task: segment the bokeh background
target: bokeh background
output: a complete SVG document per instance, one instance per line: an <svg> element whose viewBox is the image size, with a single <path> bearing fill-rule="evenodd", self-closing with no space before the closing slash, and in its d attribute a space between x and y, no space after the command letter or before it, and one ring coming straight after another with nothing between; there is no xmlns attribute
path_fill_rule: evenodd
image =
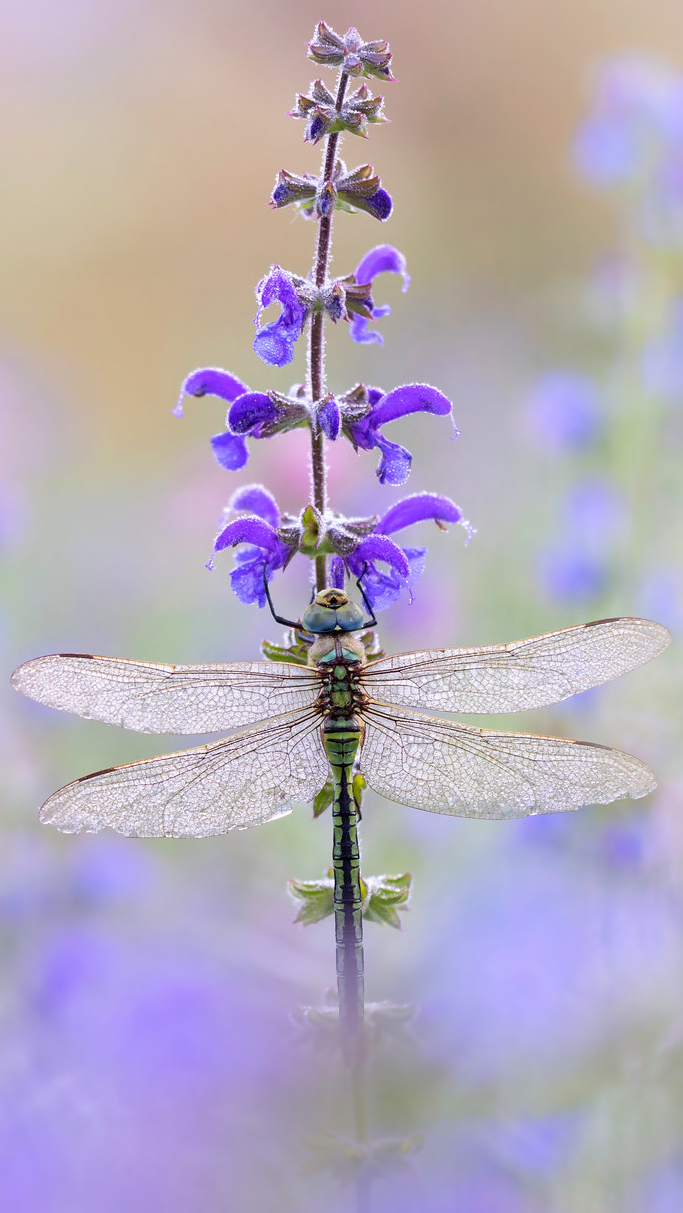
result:
<svg viewBox="0 0 683 1213"><path fill-rule="evenodd" d="M0 4L0 120L4 163L0 216L0 542L2 553L0 748L5 772L0 853L0 1199L13 1211L286 1213L345 1208L349 1196L330 1175L303 1176L310 1137L350 1131L345 1086L333 1048L294 1026L292 1007L319 1004L334 979L332 926L295 927L285 881L322 874L330 852L330 821L301 810L260 830L195 842L142 842L104 836L62 837L36 823L40 801L78 774L163 750L160 740L52 714L8 691L10 669L41 651L89 651L176 662L252 658L277 625L230 594L228 558L205 570L220 511L237 484L263 480L287 510L304 504L307 476L302 435L253 445L249 467L233 477L213 463L207 439L223 424L219 401L190 401L182 422L170 415L182 378L198 365L222 365L257 389L287 389L304 364L271 371L252 354L254 285L273 261L305 273L314 229L266 205L277 168L316 170L319 156L284 112L315 75L303 48L317 18L391 41L398 82L385 90L392 125L372 129L370 145L346 141L347 163L374 160L396 208L382 232L367 214L336 222L334 272L348 272L372 244L388 239L405 253L414 282L407 297L388 279L375 294L393 305L383 346L353 346L341 325L328 339L331 386L428 380L450 395L461 437L452 444L440 419L409 419L392 428L416 455L409 488L445 491L459 502L477 531L469 546L461 529L410 536L431 549L417 593L381 619L387 650L507 640L605 615L646 613L671 627L676 643L656 664L598 692L507 724L618 745L651 763L661 784L648 799L510 824L443 819L368 798L363 821L364 870L414 873L415 892L401 932L367 927L368 998L419 1006L410 1031L376 1046L371 1111L378 1136L426 1135L413 1171L375 1185L376 1208L427 1213L673 1213L683 1207L683 788L680 765L680 636L683 626L681 443L683 390L683 21L679 0L487 0L338 3L325 10L308 0L3 0ZM402 494L375 482L373 458L338 446L331 452L332 503L347 512L381 511ZM307 575L295 569L277 584L281 611L298 613Z"/></svg>

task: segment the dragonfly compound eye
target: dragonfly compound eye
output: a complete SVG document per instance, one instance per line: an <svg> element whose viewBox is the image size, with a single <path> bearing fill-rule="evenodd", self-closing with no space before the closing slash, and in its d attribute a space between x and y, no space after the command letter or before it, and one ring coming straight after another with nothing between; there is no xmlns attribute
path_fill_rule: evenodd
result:
<svg viewBox="0 0 683 1213"><path fill-rule="evenodd" d="M363 612L357 604L348 601L347 604L337 609L335 613L338 626L344 631L351 631L362 627L364 619Z"/></svg>
<svg viewBox="0 0 683 1213"><path fill-rule="evenodd" d="M313 634L330 632L334 630L337 625L337 612L333 609L314 602L304 612L302 618L302 625L306 631Z"/></svg>

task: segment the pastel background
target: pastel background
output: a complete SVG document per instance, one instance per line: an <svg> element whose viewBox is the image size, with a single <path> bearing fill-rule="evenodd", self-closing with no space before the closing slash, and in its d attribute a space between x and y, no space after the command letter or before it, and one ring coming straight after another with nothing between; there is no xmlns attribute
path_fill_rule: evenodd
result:
<svg viewBox="0 0 683 1213"><path fill-rule="evenodd" d="M579 736L633 751L655 768L661 785L649 799L509 824L448 820L369 798L362 827L366 871L414 872L415 893L401 933L367 926L368 997L419 1005L411 1031L378 1047L371 1096L379 1134L426 1133L414 1171L376 1186L376 1208L426 1213L677 1213L683 1205L683 825L679 651L683 620L681 449L683 389L683 21L679 0L474 0L318 5L306 0L0 0L0 128L4 163L0 211L0 551L2 555L0 742L4 779L0 849L0 1205L22 1212L303 1213L346 1208L347 1194L329 1176L303 1177L307 1138L347 1128L346 1091L334 1052L312 1043L290 1018L293 1006L318 1004L335 979L331 923L295 928L285 881L323 873L331 850L329 818L314 823L305 809L259 830L199 842L137 842L109 836L62 837L37 823L37 807L54 788L85 772L162 751L166 742L55 714L12 695L7 677L18 662L44 651L86 651L172 662L250 659L278 626L230 595L227 557L205 570L220 511L237 484L263 480L286 509L299 509L308 487L303 435L254 444L248 468L234 476L214 464L207 440L223 423L219 401L189 401L183 421L170 416L182 378L196 366L222 365L257 389L286 388L303 374L303 350L285 371L267 369L252 353L254 285L274 261L303 274L311 261L312 227L266 205L277 168L316 171L319 157L284 113L316 74L303 47L317 19L391 41L398 82L384 89L392 123L344 146L348 164L372 160L394 198L395 214L382 229L367 214L337 219L333 271L347 273L373 243L388 239L405 253L414 283L405 297L391 280L376 291L395 311L382 325L385 347L353 346L341 325L328 338L330 384L432 382L452 397L460 438L449 442L446 421L421 417L393 427L415 456L409 489L446 492L462 506L477 532L414 532L431 550L416 596L381 619L386 649L497 642L612 614L647 614L670 626L676 643L655 665L573 703L506 721L508 727ZM381 512L402 494L374 480L375 456L337 445L330 455L332 503L349 512ZM275 586L282 612L299 612L307 578L294 570Z"/></svg>

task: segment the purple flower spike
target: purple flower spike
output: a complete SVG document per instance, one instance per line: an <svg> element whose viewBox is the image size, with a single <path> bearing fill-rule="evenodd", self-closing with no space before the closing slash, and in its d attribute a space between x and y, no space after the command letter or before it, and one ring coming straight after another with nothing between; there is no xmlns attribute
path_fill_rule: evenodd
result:
<svg viewBox="0 0 683 1213"><path fill-rule="evenodd" d="M354 276L357 283L362 284L372 283L377 275L384 272L400 273L403 278L402 292L408 291L411 279L406 270L406 259L398 249L388 244L383 244L371 249L359 263ZM356 313L352 318L350 328L350 336L358 343L372 343L383 344L383 336L377 331L368 332L368 317ZM370 318L375 320L391 313L391 309L388 305L376 306L370 298L368 305L372 314Z"/></svg>
<svg viewBox="0 0 683 1213"><path fill-rule="evenodd" d="M380 482L397 486L403 484L409 476L412 457L408 450L384 438L380 431L381 426L402 416L421 411L443 416L451 414L453 404L437 389L425 384L408 384L392 390L372 406L368 414L358 421L350 422L348 428L352 440L357 447L368 450L378 447L382 456L376 472ZM455 437L460 432L456 428Z"/></svg>
<svg viewBox="0 0 683 1213"><path fill-rule="evenodd" d="M178 402L172 411L175 416L183 417L183 402L185 395L200 397L206 395L214 395L228 402L232 402L239 396L248 391L247 385L226 371L219 368L201 368L192 372L183 382Z"/></svg>
<svg viewBox="0 0 683 1213"><path fill-rule="evenodd" d="M276 570L283 567L291 554L291 549L279 539L273 527L262 518L251 515L230 522L218 535L214 544L214 553L239 544L249 545L236 555L236 564L230 575L232 589L238 598L247 605L256 602L261 609L265 604L264 573L269 581ZM250 486L242 492L252 494L261 486ZM263 497L259 500L262 507L265 503L264 498L270 496L262 489Z"/></svg>
<svg viewBox="0 0 683 1213"><path fill-rule="evenodd" d="M291 275L275 264L268 275L262 279L257 288L258 309L255 324L259 325L262 313L271 303L279 302L283 308L277 320L260 328L254 340L253 347L256 354L268 365L283 367L293 360L293 347L301 332L306 316L306 308L301 302L294 287Z"/></svg>

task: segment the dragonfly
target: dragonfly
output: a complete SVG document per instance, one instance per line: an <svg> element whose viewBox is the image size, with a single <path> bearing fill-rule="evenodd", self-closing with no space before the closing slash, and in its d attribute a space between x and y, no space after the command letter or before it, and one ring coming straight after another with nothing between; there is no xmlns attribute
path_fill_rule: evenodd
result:
<svg viewBox="0 0 683 1213"><path fill-rule="evenodd" d="M39 657L22 664L12 677L14 688L45 705L140 732L186 734L231 730L228 736L198 747L102 770L75 780L47 798L40 818L66 832L112 830L134 837L203 837L259 825L290 813L296 804L312 800L332 780L334 898L340 1014L358 1028L363 1008L363 962L357 771L369 787L390 801L435 813L501 820L644 796L656 787L653 774L640 759L606 746L568 739L482 729L415 710L468 714L502 713L541 708L608 682L659 655L672 639L664 626L639 618L603 619L500 645L426 650L370 659L358 633L377 622L359 585L371 618L340 589L318 592L297 625L272 612L277 622L300 628L308 643L307 665L272 660L217 664L171 665L71 653Z"/></svg>

